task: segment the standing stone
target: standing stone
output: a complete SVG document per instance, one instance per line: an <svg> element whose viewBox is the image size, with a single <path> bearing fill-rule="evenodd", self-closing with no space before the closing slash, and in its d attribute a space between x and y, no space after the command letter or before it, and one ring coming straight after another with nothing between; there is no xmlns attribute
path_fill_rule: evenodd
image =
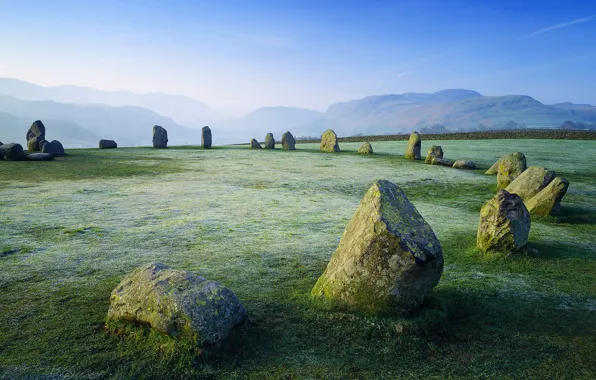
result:
<svg viewBox="0 0 596 380"><path fill-rule="evenodd" d="M112 149L117 148L117 144L114 140L110 140L102 139L99 142L99 149Z"/></svg>
<svg viewBox="0 0 596 380"><path fill-rule="evenodd" d="M444 154L441 146L439 146L433 145L428 151L426 156L425 161L426 164L430 164L432 163L432 159L435 158L442 159Z"/></svg>
<svg viewBox="0 0 596 380"><path fill-rule="evenodd" d="M265 140L265 149L274 149L275 147L275 141L274 137L272 133L267 133Z"/></svg>
<svg viewBox="0 0 596 380"><path fill-rule="evenodd" d="M153 148L167 148L168 138L166 129L156 124L153 128Z"/></svg>
<svg viewBox="0 0 596 380"><path fill-rule="evenodd" d="M27 155L27 159L31 161L49 161L54 160L54 156L48 153L35 153Z"/></svg>
<svg viewBox="0 0 596 380"><path fill-rule="evenodd" d="M5 160L10 161L23 161L27 158L22 146L16 143L10 143L2 146L1 150L5 151L3 156Z"/></svg>
<svg viewBox="0 0 596 380"><path fill-rule="evenodd" d="M545 168L536 166L531 166L517 177L514 181L509 184L506 189L510 193L514 193L520 196L524 201L528 201L548 185L556 176L555 172L549 170Z"/></svg>
<svg viewBox="0 0 596 380"><path fill-rule="evenodd" d="M251 150L252 149L262 149L261 145L260 144L257 140L253 138L250 143Z"/></svg>
<svg viewBox="0 0 596 380"><path fill-rule="evenodd" d="M476 166L474 162L473 161L465 160L456 160L453 164L452 168L463 169L468 169L472 170L476 168Z"/></svg>
<svg viewBox="0 0 596 380"><path fill-rule="evenodd" d="M212 145L212 134L210 128L206 126L202 128L201 141L201 145L203 149L211 149Z"/></svg>
<svg viewBox="0 0 596 380"><path fill-rule="evenodd" d="M336 133L332 129L328 129L322 134L321 138L320 151L325 152L339 152L340 150Z"/></svg>
<svg viewBox="0 0 596 380"><path fill-rule="evenodd" d="M41 140L39 143L40 152L41 151L42 151L45 144L49 142L48 141L44 139L45 140Z"/></svg>
<svg viewBox="0 0 596 380"><path fill-rule="evenodd" d="M517 251L522 248L527 244L531 224L530 215L520 196L516 194L512 194L505 190L500 190L497 195L485 203L481 209L480 218L477 236L477 247L484 252L494 252L511 253Z"/></svg>
<svg viewBox="0 0 596 380"><path fill-rule="evenodd" d="M62 145L59 141L55 140L53 140L53 141L45 143L42 148L42 153L46 153L50 154L55 157L61 156L65 156L66 155L64 149Z"/></svg>
<svg viewBox="0 0 596 380"><path fill-rule="evenodd" d="M546 187L529 200L525 202L527 208L530 214L544 216L555 215L560 212L560 204L568 189L569 183L565 178L557 177L549 183Z"/></svg>
<svg viewBox="0 0 596 380"><path fill-rule="evenodd" d="M398 186L388 181L380 180L374 183L363 198L356 212L343 233L341 240L326 269L312 290L311 295L313 302L324 308L352 311L375 315L407 315L415 311L423 301L428 291L439 282L443 268L442 248L435 234Z"/></svg>
<svg viewBox="0 0 596 380"><path fill-rule="evenodd" d="M282 149L285 150L296 150L295 146L296 142L292 134L288 131L282 135L281 144L282 142Z"/></svg>
<svg viewBox="0 0 596 380"><path fill-rule="evenodd" d="M526 162L526 158L524 154L520 152L517 152L503 157L498 161L497 178L497 187L500 189L504 189L527 168Z"/></svg>
<svg viewBox="0 0 596 380"><path fill-rule="evenodd" d="M190 341L197 346L213 345L217 347L223 343L234 327L243 321L246 312L244 307L233 292L217 282L208 280L191 272L176 270L159 263L151 263L142 266L126 276L112 292L110 306L107 317L107 322L120 321L150 325L154 329L182 340Z"/></svg>
<svg viewBox="0 0 596 380"><path fill-rule="evenodd" d="M420 136L418 132L415 131L411 133L405 155L405 159L416 160L421 160L421 140Z"/></svg>
<svg viewBox="0 0 596 380"><path fill-rule="evenodd" d="M26 139L28 143L28 148L29 152L40 151L41 149L38 143L45 139L45 126L40 120L36 120L38 121L33 122L31 126L28 130L26 134Z"/></svg>
<svg viewBox="0 0 596 380"><path fill-rule="evenodd" d="M358 153L365 154L373 154L373 149L370 143L368 142L363 142L359 148L358 149Z"/></svg>

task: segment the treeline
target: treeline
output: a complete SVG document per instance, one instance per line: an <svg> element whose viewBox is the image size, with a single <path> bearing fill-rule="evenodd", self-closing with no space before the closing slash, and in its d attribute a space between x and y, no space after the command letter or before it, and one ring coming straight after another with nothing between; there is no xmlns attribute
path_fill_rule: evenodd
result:
<svg viewBox="0 0 596 380"><path fill-rule="evenodd" d="M578 130L556 129L520 129L518 130L500 130L444 133L426 133L420 132L423 139L432 140L473 140L496 139L557 139L580 140L596 140L596 130ZM366 136L362 135L338 138L339 142L384 141L399 141L408 140L410 135L408 134L382 135L370 135ZM320 137L297 137L297 143L320 143Z"/></svg>

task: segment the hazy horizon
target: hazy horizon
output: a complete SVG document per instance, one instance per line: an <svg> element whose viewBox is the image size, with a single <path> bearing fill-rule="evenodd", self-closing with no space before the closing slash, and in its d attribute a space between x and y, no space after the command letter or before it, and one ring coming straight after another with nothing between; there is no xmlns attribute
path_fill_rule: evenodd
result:
<svg viewBox="0 0 596 380"><path fill-rule="evenodd" d="M0 77L11 77L45 86L72 85L113 91L124 90L139 93L161 92L189 96L227 114L241 115L263 106L288 106L323 111L331 104L378 94L417 92L428 93L449 88L470 88L485 95L528 94L545 103L570 102L596 104L596 76L591 65L596 57L596 4L572 4L568 2L519 2L423 1L330 2L308 1L250 1L193 2L121 1L109 0L97 6L70 0L1 1L0 37L5 53L0 63Z"/></svg>

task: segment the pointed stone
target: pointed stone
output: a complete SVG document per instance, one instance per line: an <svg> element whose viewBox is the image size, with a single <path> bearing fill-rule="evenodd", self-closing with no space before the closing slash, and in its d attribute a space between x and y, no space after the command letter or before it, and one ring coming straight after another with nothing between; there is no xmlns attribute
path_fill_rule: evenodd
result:
<svg viewBox="0 0 596 380"><path fill-rule="evenodd" d="M296 142L292 134L288 131L282 135L281 144L282 142L282 149L285 150L296 150L295 146Z"/></svg>
<svg viewBox="0 0 596 380"><path fill-rule="evenodd" d="M438 283L443 269L443 258L441 246L435 234L398 186L388 181L380 180L373 184L364 196L359 206L344 232L339 244L326 269L312 290L311 295L313 302L324 308L350 311L376 315L408 315L415 311L423 301L428 291Z"/></svg>
<svg viewBox="0 0 596 380"><path fill-rule="evenodd" d="M260 144L257 140L253 138L250 143L251 150L252 149L262 149L261 145Z"/></svg>
<svg viewBox="0 0 596 380"><path fill-rule="evenodd" d="M363 142L359 148L358 151L358 153L365 154L373 154L373 149L370 143L368 142Z"/></svg>

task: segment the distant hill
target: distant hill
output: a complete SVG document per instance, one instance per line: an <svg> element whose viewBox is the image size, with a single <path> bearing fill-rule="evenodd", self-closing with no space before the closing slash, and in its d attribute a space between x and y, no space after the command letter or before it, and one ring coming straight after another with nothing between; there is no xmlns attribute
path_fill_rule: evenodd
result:
<svg viewBox="0 0 596 380"><path fill-rule="evenodd" d="M0 111L6 121L1 123L0 138L10 142L26 143L25 134L28 128L34 120L39 119L43 121L47 128L47 134L49 138L72 142L75 146L90 147L97 146L99 138L115 139L122 146L129 146L152 145L152 125L160 125L168 130L170 145L200 144L200 131L184 128L169 118L160 115L150 110L139 107L114 107L103 105L85 105L61 103L50 101L25 101L8 96L0 95Z"/></svg>
<svg viewBox="0 0 596 380"><path fill-rule="evenodd" d="M405 132L433 125L441 125L452 131L467 131L479 129L500 129L510 122L530 128L556 127L566 120L585 121L589 116L590 109L569 108L546 105L528 96L521 95L493 96L488 97L474 91L457 89L459 90L445 90L429 94L413 93L373 96L351 101L330 105L322 118L302 127L322 131L327 128L334 128L337 133L344 136L360 133L369 134L387 134Z"/></svg>
<svg viewBox="0 0 596 380"><path fill-rule="evenodd" d="M253 138L263 141L267 132L273 133L276 139L280 139L282 134L289 129L296 136L301 134L306 136L310 133L321 134L318 129L309 130L306 128L300 127L313 123L314 121L323 117L323 113L307 109L287 107L265 107L256 110L240 118L226 121L217 124L217 129L230 136L228 142L238 142Z"/></svg>
<svg viewBox="0 0 596 380"><path fill-rule="evenodd" d="M11 96L19 99L31 101L52 101L60 103L87 104L102 104L112 106L136 106L150 109L157 113L171 118L180 124L192 127L201 127L223 117L200 101L185 96L160 93L138 94L127 91L104 91L92 88L72 86L68 85L51 87L45 87L12 78L0 78L0 94Z"/></svg>
<svg viewBox="0 0 596 380"><path fill-rule="evenodd" d="M596 122L596 106L588 104L575 104L568 102L560 103L552 105L554 107L567 110L573 111L573 113L578 115L584 118L585 120L593 123Z"/></svg>

